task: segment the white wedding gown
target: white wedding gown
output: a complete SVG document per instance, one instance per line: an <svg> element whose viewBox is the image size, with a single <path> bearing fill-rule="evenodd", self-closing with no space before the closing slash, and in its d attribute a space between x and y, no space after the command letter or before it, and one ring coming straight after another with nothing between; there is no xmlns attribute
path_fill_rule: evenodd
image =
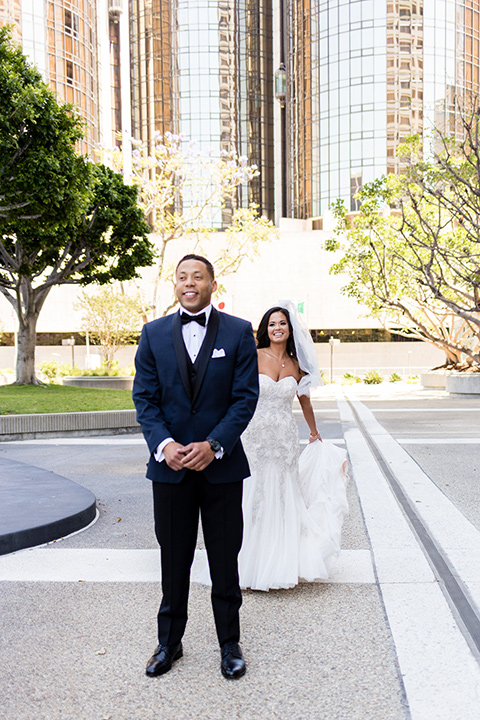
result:
<svg viewBox="0 0 480 720"><path fill-rule="evenodd" d="M239 560L240 587L262 590L293 587L301 580L311 581L328 578L328 561L339 553L342 523L348 508L346 497L346 452L327 441L310 443L300 455L298 428L292 411L292 405L298 386L295 378L288 376L276 382L268 376L260 373L260 396L255 414L241 438L250 464L251 476L244 481L243 503L244 525L244 538Z"/></svg>

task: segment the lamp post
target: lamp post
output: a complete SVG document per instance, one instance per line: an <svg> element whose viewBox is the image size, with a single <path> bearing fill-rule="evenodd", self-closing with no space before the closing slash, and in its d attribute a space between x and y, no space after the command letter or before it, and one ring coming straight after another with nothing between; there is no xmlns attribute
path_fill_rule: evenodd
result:
<svg viewBox="0 0 480 720"><path fill-rule="evenodd" d="M330 349L330 382L332 385L333 379L333 356L334 348L335 346L340 344L340 339L336 338L332 338L334 337L332 335L329 339Z"/></svg>
<svg viewBox="0 0 480 720"><path fill-rule="evenodd" d="M282 204L282 217L287 217L287 163L286 140L286 110L287 88L287 71L285 61L285 12L284 1L280 0L279 5L279 20L280 52L279 54L280 64L275 74L275 97L279 101L280 105L281 141L281 160Z"/></svg>
<svg viewBox="0 0 480 720"><path fill-rule="evenodd" d="M280 105L281 137L281 163L282 185L282 217L287 217L287 181L286 172L287 168L286 157L286 106L287 84L286 67L283 61L279 67L275 74L275 98L279 101Z"/></svg>
<svg viewBox="0 0 480 720"><path fill-rule="evenodd" d="M67 345L71 346L72 350L72 358L71 365L72 363L72 368L73 370L75 364L74 355L75 340L74 336L69 337L71 338L62 339L62 345Z"/></svg>

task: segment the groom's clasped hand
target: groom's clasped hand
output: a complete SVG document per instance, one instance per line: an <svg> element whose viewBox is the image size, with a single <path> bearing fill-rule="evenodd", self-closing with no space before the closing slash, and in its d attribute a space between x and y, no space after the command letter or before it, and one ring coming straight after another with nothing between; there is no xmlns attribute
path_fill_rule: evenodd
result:
<svg viewBox="0 0 480 720"><path fill-rule="evenodd" d="M168 466L175 471L186 469L199 472L205 469L213 460L215 455L209 443L205 442L192 442L185 446L173 441L164 447L165 460Z"/></svg>

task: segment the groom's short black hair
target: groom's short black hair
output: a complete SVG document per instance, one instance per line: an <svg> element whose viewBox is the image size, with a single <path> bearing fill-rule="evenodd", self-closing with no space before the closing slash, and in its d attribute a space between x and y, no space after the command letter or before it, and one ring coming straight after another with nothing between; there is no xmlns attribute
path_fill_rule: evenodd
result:
<svg viewBox="0 0 480 720"><path fill-rule="evenodd" d="M176 269L177 274L179 266L185 261L190 260L195 260L201 262L206 265L208 271L212 281L215 279L214 270L212 263L207 259L202 256L197 255L192 253L193 254L188 254L183 257L178 263Z"/></svg>

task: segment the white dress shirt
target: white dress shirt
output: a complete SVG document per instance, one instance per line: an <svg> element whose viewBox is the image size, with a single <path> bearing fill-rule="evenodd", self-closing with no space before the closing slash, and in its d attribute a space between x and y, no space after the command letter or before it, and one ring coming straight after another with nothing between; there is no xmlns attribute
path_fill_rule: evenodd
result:
<svg viewBox="0 0 480 720"><path fill-rule="evenodd" d="M192 363L196 361L207 332L208 323L212 309L211 303L199 313L192 313L181 306L179 313L181 314L185 313L194 317L199 314L205 313L205 327L194 321L182 325L182 332L184 343ZM168 443L175 441L170 437L162 441L157 447L154 454L155 459L161 463L165 458L163 450ZM223 448L215 454L215 459L221 459L224 453Z"/></svg>

